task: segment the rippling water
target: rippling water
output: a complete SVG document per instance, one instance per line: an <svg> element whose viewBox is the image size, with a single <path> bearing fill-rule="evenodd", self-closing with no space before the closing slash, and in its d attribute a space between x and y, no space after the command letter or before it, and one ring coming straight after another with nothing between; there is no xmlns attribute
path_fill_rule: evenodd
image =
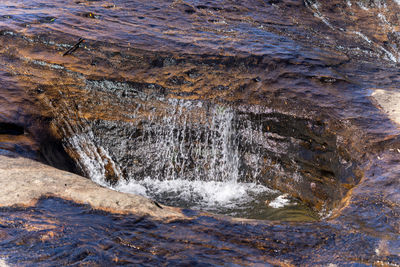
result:
<svg viewBox="0 0 400 267"><path fill-rule="evenodd" d="M245 245L245 240L240 240L239 236L220 236L217 229L207 230L207 224L218 226L214 219L204 217L197 222L191 221L174 221L164 224L143 217L112 215L94 211L87 207L78 205L57 199L42 199L35 208L21 209L2 209L0 222L1 248L0 255L8 264L25 265L32 266L38 264L42 266L59 265L79 265L94 266L117 265L158 265L166 263L176 265L198 265L251 264L262 264L266 262L262 250L253 245ZM242 226L228 223L217 227L221 230L225 228L234 230L238 235L241 230L250 232L247 230L260 231L250 226Z"/></svg>
<svg viewBox="0 0 400 267"><path fill-rule="evenodd" d="M0 258L11 265L21 266L88 265L93 266L116 265L139 265L151 266L163 264L198 266L249 265L275 266L290 263L297 265L308 264L322 265L332 261L340 265L353 264L364 266L371 265L364 260L376 251L377 237L367 237L360 233L349 233L345 230L336 229L327 223L320 229L317 225L307 224L297 226L285 224L273 225L266 222L251 223L235 222L204 216L200 216L192 220L175 220L163 223L144 217L111 214L95 211L86 206L77 205L67 201L51 198L40 200L35 207L24 209L6 208L0 209L0 249ZM385 243L389 248L388 253L395 253L399 243L395 239ZM337 245L345 249L340 257L331 252ZM394 255L386 258L387 262L395 263L400 257ZM188 216L199 216L192 211L186 210ZM318 253L318 257L312 258L309 255Z"/></svg>
<svg viewBox="0 0 400 267"><path fill-rule="evenodd" d="M329 255L330 246L343 244L348 250L344 257L362 258L374 249L375 238L364 240L361 234L352 234L353 243L363 240L361 252L359 246L349 246L344 238L338 232L336 238L331 235L332 228L326 225L324 230L317 232L301 227L293 228L289 225L272 225L260 222L255 224L220 220L202 215L193 220L177 220L161 223L148 218L125 215L118 215L95 211L86 206L77 205L60 199L49 198L40 200L35 207L24 209L6 208L0 209L0 258L12 266L32 266L36 265L47 266L76 265L83 266L128 265L141 265L150 266L166 264L184 266L260 265L265 266L282 265L286 262L299 263L307 260L307 253L319 253L323 262L334 260ZM189 216L197 215L193 211L187 210Z"/></svg>

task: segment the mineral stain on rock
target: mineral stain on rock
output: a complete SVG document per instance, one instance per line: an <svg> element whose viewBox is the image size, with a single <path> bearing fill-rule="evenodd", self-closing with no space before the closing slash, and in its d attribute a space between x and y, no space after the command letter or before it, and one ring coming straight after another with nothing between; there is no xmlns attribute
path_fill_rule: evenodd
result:
<svg viewBox="0 0 400 267"><path fill-rule="evenodd" d="M3 1L0 5L0 173L2 196L0 258L11 264L26 265L36 262L51 265L87 264L92 265L116 264L251 265L399 265L399 161L400 155L398 90L399 86L399 6L397 1L243 1L239 2L175 1L60 1L36 0L32 1ZM79 176L43 165L33 160L85 176L105 187L149 196L152 200L101 187ZM210 214L205 211L249 218L245 219ZM85 39L84 43L76 45L79 38ZM294 205L277 208L285 203Z"/></svg>

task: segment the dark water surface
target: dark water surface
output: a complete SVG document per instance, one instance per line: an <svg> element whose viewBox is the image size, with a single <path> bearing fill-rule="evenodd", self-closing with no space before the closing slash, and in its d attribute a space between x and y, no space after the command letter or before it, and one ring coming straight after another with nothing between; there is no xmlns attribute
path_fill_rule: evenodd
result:
<svg viewBox="0 0 400 267"><path fill-rule="evenodd" d="M157 222L145 217L123 216L94 211L89 207L77 205L73 203L59 199L41 199L35 207L24 209L3 208L1 212L0 227L1 239L0 246L1 250L0 255L6 259L10 264L45 265L99 265L99 266L132 264L157 265L164 264L194 266L234 264L263 264L267 262L268 254L277 252L270 251L266 255L264 246L270 248L270 237L264 236L263 224L249 225L219 221L210 217L199 217L195 220L181 221L174 221L167 223Z"/></svg>
<svg viewBox="0 0 400 267"><path fill-rule="evenodd" d="M374 252L376 239L356 233L344 237L342 232L338 231L328 224L323 228L313 230L312 223L301 226L295 226L288 224L273 225L260 222L248 223L220 220L210 217L197 215L193 220L177 220L169 222L158 222L145 217L124 216L95 211L90 208L59 199L48 198L40 200L35 207L25 209L13 208L2 208L0 214L1 256L10 264L29 266L77 265L83 266L138 265L150 266L167 264L177 266L252 265L270 266L268 263L281 265L287 261L296 264L311 260L309 252L315 253L312 262L357 262ZM330 251L333 247L342 246L346 248L346 252L337 259ZM399 240L387 243L392 246L399 245ZM389 261L399 261L398 256L392 256ZM188 210L188 216L196 214ZM361 262L356 266L365 266Z"/></svg>

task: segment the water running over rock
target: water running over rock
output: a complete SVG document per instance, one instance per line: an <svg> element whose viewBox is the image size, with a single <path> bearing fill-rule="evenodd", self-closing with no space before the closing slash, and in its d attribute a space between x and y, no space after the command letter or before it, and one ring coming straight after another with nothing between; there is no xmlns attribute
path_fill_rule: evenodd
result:
<svg viewBox="0 0 400 267"><path fill-rule="evenodd" d="M130 99L130 104L136 107L130 115L132 122L123 124L111 121L83 122L75 126L65 120L63 131L65 136L71 136L65 140L66 150L75 153L80 167L85 174L99 184L111 187L119 191L144 195L165 204L189 208L195 208L241 216L259 216L248 212L258 206L258 214L264 214L270 207L264 204L279 195L279 191L270 189L259 179L264 161L272 161L258 148L252 147L252 151L243 151L243 144L247 143L260 142L272 134L261 130L262 125L254 125L250 121L227 105L210 104L206 102L156 98L151 102L142 102L149 97L142 93L139 97ZM125 84L116 84L108 81L99 83L88 81L88 90L111 90L115 94L120 94L124 90L140 94ZM125 134L118 133L118 140L108 138L116 131L123 131ZM284 149L273 142L270 148L276 151ZM279 169L277 163L273 166Z"/></svg>

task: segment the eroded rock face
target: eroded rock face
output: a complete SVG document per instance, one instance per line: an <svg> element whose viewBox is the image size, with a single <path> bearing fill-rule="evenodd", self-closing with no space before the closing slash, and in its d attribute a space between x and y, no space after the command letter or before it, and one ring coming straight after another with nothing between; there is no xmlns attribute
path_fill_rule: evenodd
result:
<svg viewBox="0 0 400 267"><path fill-rule="evenodd" d="M364 237L374 239L374 244L398 243L399 195L397 182L400 145L398 126L381 111L379 104L388 109L381 101L389 90L396 95L400 75L396 65L399 59L397 31L399 7L395 1L277 1L232 3L228 1L215 3L192 1L116 1L112 4L105 1L89 1L73 2L36 0L32 2L11 3L2 9L0 62L2 87L1 148L14 151L65 169L81 173L97 181L106 181L113 184L125 179L152 177L184 177L189 180L201 176L205 179L224 179L227 173L243 181L256 181L299 199L317 211L332 215L332 221L298 228L306 233L312 230L334 236L339 229L355 229L360 240ZM372 250L354 262L398 262L394 251L379 252L374 256ZM333 241L324 247L325 255L342 250ZM79 37L86 40L70 55L62 55L77 42ZM41 5L41 14L27 15L30 5ZM352 239L349 230L339 240Z"/></svg>

